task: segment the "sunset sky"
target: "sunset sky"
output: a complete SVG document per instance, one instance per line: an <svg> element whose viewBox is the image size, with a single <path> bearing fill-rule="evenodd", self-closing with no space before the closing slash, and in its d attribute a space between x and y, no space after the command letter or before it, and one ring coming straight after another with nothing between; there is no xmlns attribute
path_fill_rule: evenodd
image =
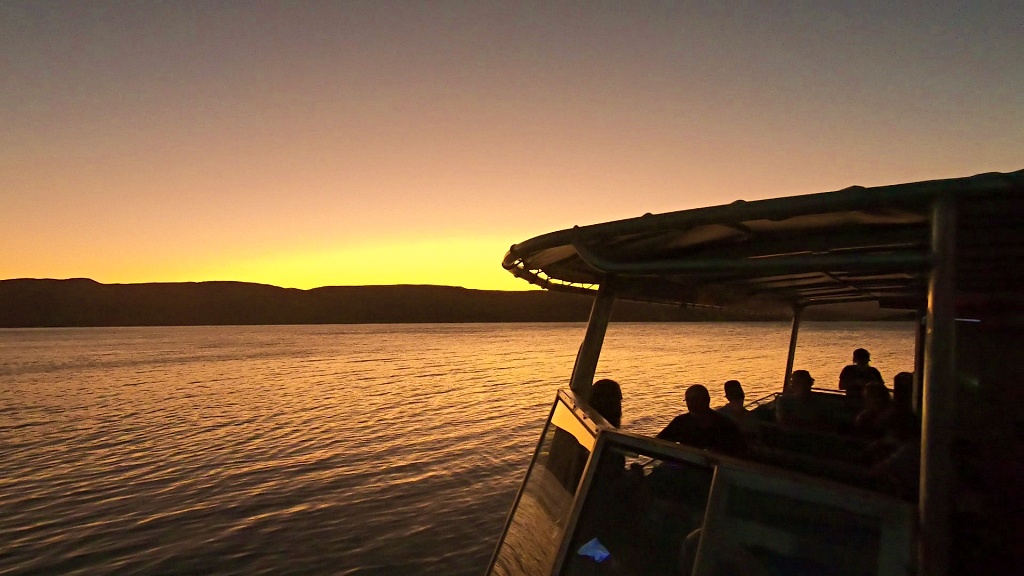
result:
<svg viewBox="0 0 1024 576"><path fill-rule="evenodd" d="M0 278L90 278L107 283L238 280L301 288L362 284L442 284L495 289L527 289L499 266L508 246L538 234L579 224L751 199L1024 168L1024 3L1017 1L903 5L887 2L752 3L752 8L699 7L704 3L520 2L0 2Z"/></svg>

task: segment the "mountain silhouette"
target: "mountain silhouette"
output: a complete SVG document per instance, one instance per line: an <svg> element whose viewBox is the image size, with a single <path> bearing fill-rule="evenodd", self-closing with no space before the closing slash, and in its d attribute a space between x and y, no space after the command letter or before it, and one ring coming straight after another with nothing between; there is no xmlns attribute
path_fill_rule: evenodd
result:
<svg viewBox="0 0 1024 576"><path fill-rule="evenodd" d="M49 327L308 324L512 322L586 322L593 299L588 295L543 291L493 291L429 285L341 286L300 290L253 283L221 281L209 282L122 284L102 284L89 279L16 279L0 281L0 327ZM674 321L739 319L725 311L652 305L617 301L612 318L618 321Z"/></svg>

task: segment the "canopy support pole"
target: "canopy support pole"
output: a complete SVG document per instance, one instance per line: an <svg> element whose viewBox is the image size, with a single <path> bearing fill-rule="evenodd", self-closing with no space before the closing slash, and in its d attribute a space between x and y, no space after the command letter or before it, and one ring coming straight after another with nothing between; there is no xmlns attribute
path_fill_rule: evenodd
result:
<svg viewBox="0 0 1024 576"><path fill-rule="evenodd" d="M951 446L956 375L955 348L955 263L957 216L956 207L950 197L938 199L933 209L932 230L932 248L933 266L929 280L924 374L919 509L920 535L918 575L945 576L949 573L950 524L949 517L953 477Z"/></svg>
<svg viewBox="0 0 1024 576"><path fill-rule="evenodd" d="M794 367L795 356L798 336L804 306L798 304L793 306L793 315L790 340L784 379L783 384L783 392L785 392L788 386Z"/></svg>
<svg viewBox="0 0 1024 576"><path fill-rule="evenodd" d="M919 310L915 319L915 349L912 404L914 414L920 416L922 412L923 402L923 380L925 349L925 344L927 329L927 309L923 308Z"/></svg>
<svg viewBox="0 0 1024 576"><path fill-rule="evenodd" d="M585 399L589 399L591 389L606 331L615 299L615 292L611 278L607 278L601 285L591 311L585 336L577 355L570 383L571 390Z"/></svg>

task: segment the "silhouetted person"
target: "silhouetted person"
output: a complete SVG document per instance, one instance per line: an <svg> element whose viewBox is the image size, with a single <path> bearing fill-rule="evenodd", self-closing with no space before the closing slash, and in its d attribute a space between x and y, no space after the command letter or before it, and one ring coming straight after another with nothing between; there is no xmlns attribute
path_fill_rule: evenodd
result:
<svg viewBox="0 0 1024 576"><path fill-rule="evenodd" d="M900 372L893 378L893 401L894 409L899 413L904 414L913 414L913 372Z"/></svg>
<svg viewBox="0 0 1024 576"><path fill-rule="evenodd" d="M870 365L870 354L866 349L858 348L853 353L853 364L844 367L839 376L839 389L846 391L847 395L854 398L860 398L866 385L872 382L884 382L879 371Z"/></svg>
<svg viewBox="0 0 1024 576"><path fill-rule="evenodd" d="M740 382L736 380L730 380L724 383L724 390L728 403L717 409L717 412L727 417L735 423L749 442L758 436L759 430L756 418L744 407L745 393Z"/></svg>
<svg viewBox="0 0 1024 576"><path fill-rule="evenodd" d="M685 391L685 401L688 412L676 417L656 437L699 448L711 449L730 454L741 454L746 448L746 443L738 427L728 418L710 409L710 396L708 391L703 385L692 385Z"/></svg>
<svg viewBox="0 0 1024 576"><path fill-rule="evenodd" d="M914 376L912 372L900 372L893 378L892 409L892 420L887 436L893 436L893 429L919 428L918 417L914 412L913 399L913 380Z"/></svg>
<svg viewBox="0 0 1024 576"><path fill-rule="evenodd" d="M594 383L592 389L589 404L613 426L617 428L621 426L622 407L621 403L622 399L621 389L619 385L616 381L608 379L603 379Z"/></svg>
<svg viewBox="0 0 1024 576"><path fill-rule="evenodd" d="M590 454L571 433L555 427L546 465L568 492L575 493ZM607 379L602 379L593 384L589 401L590 406L610 424L617 428L621 425L621 389L617 382ZM624 456L619 466L624 467Z"/></svg>
<svg viewBox="0 0 1024 576"><path fill-rule="evenodd" d="M920 427L919 420L912 410L912 400L913 374L909 372L901 372L894 377L892 401L887 403L882 390L877 390L878 384L869 385L865 391L865 395L872 395L871 399L865 401L865 411L875 405L874 412L862 417L858 413L862 427L870 424L870 428L865 435L878 439L868 447L867 455L873 456L872 460L878 461L891 455L910 439L918 439ZM863 428L856 431L864 433Z"/></svg>
<svg viewBox="0 0 1024 576"><path fill-rule="evenodd" d="M821 431L827 429L827 421L821 407L813 396L812 390L814 379L807 370L794 370L785 393L778 397L776 401L776 418L778 423L785 427L798 428Z"/></svg>
<svg viewBox="0 0 1024 576"><path fill-rule="evenodd" d="M892 447L886 456L872 466L870 472L878 487L897 496L913 501L917 501L920 470L920 426L916 418L898 418L893 421L888 433L886 443Z"/></svg>
<svg viewBox="0 0 1024 576"><path fill-rule="evenodd" d="M863 437L878 438L884 435L892 425L895 416L889 392L882 382L871 382L864 387L864 409L855 417L854 430Z"/></svg>

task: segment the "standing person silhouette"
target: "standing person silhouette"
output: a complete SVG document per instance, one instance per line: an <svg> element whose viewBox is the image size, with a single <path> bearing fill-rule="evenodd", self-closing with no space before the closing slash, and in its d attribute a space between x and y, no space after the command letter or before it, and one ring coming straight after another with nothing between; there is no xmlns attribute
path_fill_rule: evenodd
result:
<svg viewBox="0 0 1024 576"><path fill-rule="evenodd" d="M845 391L847 395L858 399L862 397L864 388L867 384L874 382L884 383L879 371L870 365L870 354L865 348L858 348L853 353L853 364L844 367L839 376L839 389Z"/></svg>

